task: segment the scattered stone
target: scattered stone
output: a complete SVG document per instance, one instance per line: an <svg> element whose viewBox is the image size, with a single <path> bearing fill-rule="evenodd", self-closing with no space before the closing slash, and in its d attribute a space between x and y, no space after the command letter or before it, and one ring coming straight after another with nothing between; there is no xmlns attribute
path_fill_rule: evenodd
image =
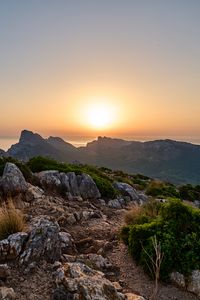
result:
<svg viewBox="0 0 200 300"><path fill-rule="evenodd" d="M7 162L4 169L2 178L0 180L0 187L5 195L15 195L20 193L24 193L27 189L28 186L24 177L22 173L18 167L14 164L9 162Z"/></svg>
<svg viewBox="0 0 200 300"><path fill-rule="evenodd" d="M108 207L116 209L121 209L122 207L121 203L120 203L119 199L113 199L115 200L110 200L108 203Z"/></svg>
<svg viewBox="0 0 200 300"><path fill-rule="evenodd" d="M4 287L0 287L0 300L12 300L16 299L16 295L13 289L14 288L10 288L3 286Z"/></svg>
<svg viewBox="0 0 200 300"><path fill-rule="evenodd" d="M77 223L76 216L75 218L74 214L69 214L66 219L67 223L70 225L76 224Z"/></svg>
<svg viewBox="0 0 200 300"><path fill-rule="evenodd" d="M5 279L11 275L11 271L9 266L6 264L0 264L0 279Z"/></svg>
<svg viewBox="0 0 200 300"><path fill-rule="evenodd" d="M17 258L20 254L28 237L28 234L24 232L19 232L9 236L8 238L0 241L0 260L3 261Z"/></svg>
<svg viewBox="0 0 200 300"><path fill-rule="evenodd" d="M95 270L107 271L111 270L113 266L112 265L107 258L104 258L103 256L96 254L92 253L87 255L82 255L78 256L78 261L83 262L87 265L92 266L92 268L97 269Z"/></svg>
<svg viewBox="0 0 200 300"><path fill-rule="evenodd" d="M67 263L57 270L55 274L55 279L57 287L64 287L67 294L67 291L71 297L72 294L74 298L70 299L82 299L105 300L125 300L126 296L118 292L113 284L109 280L105 279L103 272L96 271L90 268L84 264L76 262L77 263Z"/></svg>
<svg viewBox="0 0 200 300"><path fill-rule="evenodd" d="M173 283L179 287L183 288L187 287L186 286L184 275L178 272L172 272L170 275L170 279L172 282Z"/></svg>
<svg viewBox="0 0 200 300"><path fill-rule="evenodd" d="M66 232L59 232L59 236L61 243L61 250L62 254L72 254L77 253L77 251L76 247L74 243L74 241L70 233Z"/></svg>
<svg viewBox="0 0 200 300"><path fill-rule="evenodd" d="M26 191L25 198L25 200L29 202L41 200L44 198L44 191L40 188L38 186L34 186L28 183L28 187Z"/></svg>

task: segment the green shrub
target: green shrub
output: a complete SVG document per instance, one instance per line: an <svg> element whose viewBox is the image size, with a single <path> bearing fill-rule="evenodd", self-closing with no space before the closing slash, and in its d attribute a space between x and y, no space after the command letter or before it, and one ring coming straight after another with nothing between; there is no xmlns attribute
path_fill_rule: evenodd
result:
<svg viewBox="0 0 200 300"><path fill-rule="evenodd" d="M152 181L148 186L146 190L146 194L155 197L174 197L178 198L180 197L179 192L174 185L165 183L158 181Z"/></svg>
<svg viewBox="0 0 200 300"><path fill-rule="evenodd" d="M184 185L180 187L179 188L180 195L181 199L192 201L196 200L200 200L200 185L194 186L190 185L192 184L186 184L188 185Z"/></svg>
<svg viewBox="0 0 200 300"><path fill-rule="evenodd" d="M152 243L152 239L155 234L161 245L161 249L164 254L163 261L161 265L160 275L163 280L168 279L169 275L172 271L177 271L187 275L193 270L200 268L200 210L196 209L184 204L179 199L172 199L167 202L160 205L153 213L151 218L147 219L147 222L143 224L135 224L126 226L122 228L121 235L123 240L128 246L130 252L134 259L143 266L146 271L150 274L148 265L151 264L148 256L146 252L154 258L154 251ZM150 207L146 210L150 213Z"/></svg>

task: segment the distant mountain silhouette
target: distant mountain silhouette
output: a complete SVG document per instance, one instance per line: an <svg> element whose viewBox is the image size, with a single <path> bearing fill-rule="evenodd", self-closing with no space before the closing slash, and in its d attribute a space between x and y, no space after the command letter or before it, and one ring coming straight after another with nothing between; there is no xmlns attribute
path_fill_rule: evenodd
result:
<svg viewBox="0 0 200 300"><path fill-rule="evenodd" d="M6 154L22 160L27 160L32 157L40 155L50 157L63 162L71 162L78 161L82 163L92 164L126 171L130 173L141 173L152 177L177 183L183 183L187 182L196 184L200 184L200 146L184 142L180 142L171 140L159 140L146 142L128 141L103 137L98 137L98 139L89 143L84 147L77 148L58 137L50 137L46 140L39 135L27 130L23 130L20 137L19 143L12 145Z"/></svg>

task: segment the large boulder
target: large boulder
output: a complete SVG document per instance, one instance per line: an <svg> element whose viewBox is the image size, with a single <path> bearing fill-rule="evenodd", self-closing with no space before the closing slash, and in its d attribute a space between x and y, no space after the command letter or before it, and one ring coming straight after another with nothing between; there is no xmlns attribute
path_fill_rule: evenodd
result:
<svg viewBox="0 0 200 300"><path fill-rule="evenodd" d="M25 193L27 189L28 186L24 177L22 173L18 167L14 164L9 162L7 162L4 169L2 178L0 180L0 187L5 195L11 195L21 193Z"/></svg>
<svg viewBox="0 0 200 300"><path fill-rule="evenodd" d="M80 192L78 186L77 177L75 173L73 172L69 172L65 175L67 175L69 179L70 190L68 191L72 194L71 195L75 196L79 196L80 194Z"/></svg>
<svg viewBox="0 0 200 300"><path fill-rule="evenodd" d="M55 274L55 279L58 290L59 286L62 290L63 294L67 297L62 299L81 299L85 300L89 299L96 300L125 300L126 296L118 292L115 287L114 284L105 278L103 273L99 271L94 270L82 263L77 262L73 263L67 263L62 266L58 268ZM53 299L58 299L56 295Z"/></svg>
<svg viewBox="0 0 200 300"><path fill-rule="evenodd" d="M127 196L130 197L130 200L139 202L140 198L136 190L130 185L126 183L120 182L114 182L113 185L113 187L119 191L123 196Z"/></svg>
<svg viewBox="0 0 200 300"><path fill-rule="evenodd" d="M39 218L34 221L32 225L32 229L29 234L29 237L24 250L20 257L21 263L28 263L31 261L36 261L45 260L52 263L60 259L61 255L61 240L59 234L59 225L56 223L54 223L46 218Z"/></svg>
<svg viewBox="0 0 200 300"><path fill-rule="evenodd" d="M91 177L90 175L83 173L82 175L76 176L78 177L78 181L80 194L81 195L83 199L97 199L101 197L101 195L95 183Z"/></svg>

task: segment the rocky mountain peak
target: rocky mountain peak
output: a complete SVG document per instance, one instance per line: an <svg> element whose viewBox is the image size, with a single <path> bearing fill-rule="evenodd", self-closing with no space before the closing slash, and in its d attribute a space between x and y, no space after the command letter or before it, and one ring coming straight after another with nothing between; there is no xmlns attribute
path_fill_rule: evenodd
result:
<svg viewBox="0 0 200 300"><path fill-rule="evenodd" d="M21 133L19 143L28 144L33 144L38 143L44 140L39 134L35 133L34 133L31 131L27 130L23 130Z"/></svg>

